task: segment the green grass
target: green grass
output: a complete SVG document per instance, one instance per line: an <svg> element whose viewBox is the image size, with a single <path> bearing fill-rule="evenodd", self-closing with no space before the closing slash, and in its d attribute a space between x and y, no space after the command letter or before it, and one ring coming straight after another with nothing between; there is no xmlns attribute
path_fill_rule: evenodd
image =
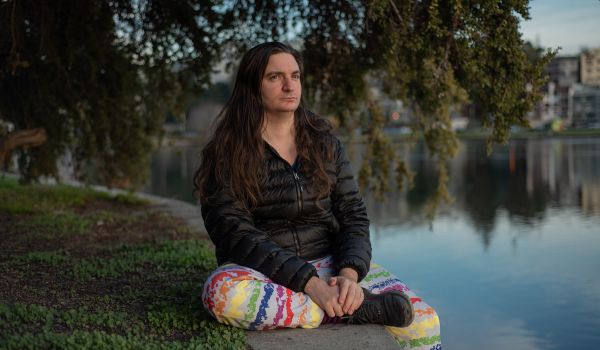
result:
<svg viewBox="0 0 600 350"><path fill-rule="evenodd" d="M92 219L69 211L64 212L43 212L30 218L30 220L23 221L18 223L17 228L43 235L58 236L62 235L81 234L85 233L94 222Z"/></svg>
<svg viewBox="0 0 600 350"><path fill-rule="evenodd" d="M197 238L189 229L170 217L150 212L146 202L131 195L110 195L96 191L65 186L21 186L13 179L0 179L0 275L0 349L245 349L245 338L243 330L216 323L204 310L200 300L204 278L216 267L214 254L207 241Z"/></svg>
<svg viewBox="0 0 600 350"><path fill-rule="evenodd" d="M25 186L20 186L16 180L7 178L0 178L0 211L14 214L25 213L45 212L52 210L58 210L83 204L87 201L94 199L110 199L111 195L106 193L83 188L76 188L64 185L50 186L37 185Z"/></svg>
<svg viewBox="0 0 600 350"><path fill-rule="evenodd" d="M33 264L39 263L42 264L54 266L60 266L64 264L69 263L71 260L67 252L59 251L33 251L21 255L17 255L12 258L12 262L18 263ZM10 263L4 263L3 265L7 267L10 266Z"/></svg>
<svg viewBox="0 0 600 350"><path fill-rule="evenodd" d="M48 348L57 349L93 349L97 350L130 349L150 350L157 349L167 349L171 350L186 349L216 349L236 349L243 348L242 338L236 334L222 332L213 325L207 323L203 334L185 341L167 341L156 339L150 339L132 334L120 335L97 331L82 331L76 330L69 334L45 331L37 334L28 333L17 335L9 335L5 337L6 341L2 344L4 349L44 349Z"/></svg>
<svg viewBox="0 0 600 350"><path fill-rule="evenodd" d="M142 205L147 204L147 201L139 198L132 194L119 194L113 195L109 193L95 190L88 188L80 188L64 185L47 186L43 185L34 185L24 186L20 185L16 179L0 177L0 211L14 214L43 212L61 210L70 207L82 205L91 200L104 200L116 203L135 205Z"/></svg>
<svg viewBox="0 0 600 350"><path fill-rule="evenodd" d="M84 259L73 259L70 266L72 275L77 278L83 280L108 277L115 278L131 272L141 272L151 266L159 270L164 270L176 275L180 275L195 271L212 269L217 265L213 254L207 247L205 241L193 240L182 240L178 241L168 241L132 246L124 246L120 248L106 250L110 258L95 257Z"/></svg>
<svg viewBox="0 0 600 350"><path fill-rule="evenodd" d="M49 331L58 326L73 330L77 327L101 327L115 331L130 327L137 322L127 314L122 312L107 311L91 312L84 306L77 309L70 309L63 311L59 311L55 309L33 304L29 305L19 303L11 305L0 304L0 317L6 326L17 328L23 325L38 326L42 325L42 331Z"/></svg>

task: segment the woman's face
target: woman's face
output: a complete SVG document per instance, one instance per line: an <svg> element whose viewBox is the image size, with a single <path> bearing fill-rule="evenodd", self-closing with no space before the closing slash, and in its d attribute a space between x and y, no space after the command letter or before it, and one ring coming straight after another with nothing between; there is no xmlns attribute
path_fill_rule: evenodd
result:
<svg viewBox="0 0 600 350"><path fill-rule="evenodd" d="M301 96L301 91L300 72L298 64L293 56L287 53L279 53L270 56L261 84L261 91L263 106L267 114L277 114L293 112L297 109Z"/></svg>

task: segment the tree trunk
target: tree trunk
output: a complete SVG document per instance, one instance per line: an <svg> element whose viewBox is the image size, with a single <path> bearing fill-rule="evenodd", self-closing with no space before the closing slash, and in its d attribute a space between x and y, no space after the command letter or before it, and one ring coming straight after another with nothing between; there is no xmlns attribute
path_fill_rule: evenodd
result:
<svg viewBox="0 0 600 350"><path fill-rule="evenodd" d="M27 148L32 147L38 147L44 144L47 140L47 134L44 128L36 128L32 129L19 130L9 133L0 139L0 166L5 167L8 165L12 151L19 147Z"/></svg>

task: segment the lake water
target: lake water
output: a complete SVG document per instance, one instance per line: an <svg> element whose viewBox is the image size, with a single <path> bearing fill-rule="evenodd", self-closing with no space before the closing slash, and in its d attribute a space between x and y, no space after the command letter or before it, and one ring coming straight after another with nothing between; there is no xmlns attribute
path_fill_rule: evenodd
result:
<svg viewBox="0 0 600 350"><path fill-rule="evenodd" d="M445 349L567 349L600 347L600 139L596 138L512 140L508 145L496 146L491 156L486 156L484 141L462 141L459 153L450 165L451 179L449 188L456 202L441 209L431 223L424 218L423 208L428 197L435 190L436 178L433 163L420 144L410 148L403 144L397 144L398 149L410 162L413 169L418 172L413 190L403 193L391 193L383 204L367 193L365 197L370 217L374 260L389 269L437 310L442 324L442 338ZM191 180L198 161L199 148L188 147L179 149L167 148L158 151L153 155L152 175L145 191L159 195L193 202ZM359 166L361 146L354 146L355 169Z"/></svg>

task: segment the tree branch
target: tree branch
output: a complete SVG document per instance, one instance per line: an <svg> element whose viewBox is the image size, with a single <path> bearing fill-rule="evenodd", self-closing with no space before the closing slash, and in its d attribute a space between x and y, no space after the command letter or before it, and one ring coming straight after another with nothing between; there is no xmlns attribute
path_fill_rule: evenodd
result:
<svg viewBox="0 0 600 350"><path fill-rule="evenodd" d="M33 129L20 130L12 132L0 139L0 166L6 167L13 151L19 147L27 148L32 147L38 147L47 142L47 134L44 128L35 128Z"/></svg>
<svg viewBox="0 0 600 350"><path fill-rule="evenodd" d="M389 2L393 10L398 18L400 24L402 22L402 18L400 13L399 10L394 2L394 0L390 0Z"/></svg>

